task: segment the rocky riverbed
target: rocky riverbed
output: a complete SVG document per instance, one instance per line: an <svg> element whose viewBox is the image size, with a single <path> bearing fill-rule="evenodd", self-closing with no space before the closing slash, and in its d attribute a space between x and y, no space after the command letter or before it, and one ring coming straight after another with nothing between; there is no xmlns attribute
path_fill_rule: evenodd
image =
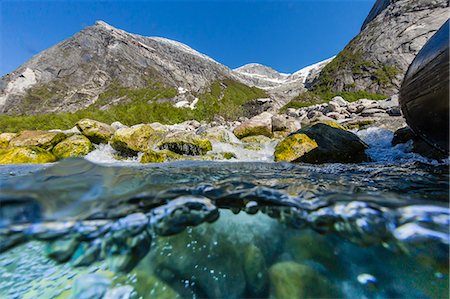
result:
<svg viewBox="0 0 450 299"><path fill-rule="evenodd" d="M275 114L264 112L249 119L243 117L238 121L228 122L220 118L210 123L200 122L194 120L174 125L163 125L159 123L140 124L129 127L117 122L108 124L88 119L79 120L71 130L27 131L16 133L5 132L0 134L0 164L23 163L48 163L71 157L80 157L93 158L98 157L100 151L111 160L131 160L143 163L156 163L180 160L257 160L317 163L336 162L346 163L367 161L371 159L364 153L368 146L358 136L358 131L374 127L397 133L393 145L409 143L408 151L418 152L428 158L440 160L446 157L429 147L406 128L398 106L398 98L394 96L386 100L374 101L363 99L350 103L339 97L335 97L328 103L297 109L289 108L285 114Z"/></svg>

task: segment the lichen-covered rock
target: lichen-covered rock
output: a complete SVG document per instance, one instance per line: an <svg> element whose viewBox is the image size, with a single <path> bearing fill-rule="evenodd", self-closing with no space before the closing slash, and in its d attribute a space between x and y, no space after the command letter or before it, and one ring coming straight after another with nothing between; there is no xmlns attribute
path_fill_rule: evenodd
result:
<svg viewBox="0 0 450 299"><path fill-rule="evenodd" d="M102 143L108 143L115 130L109 125L104 123L89 119L82 119L76 123L76 127L80 130L83 135L87 137L90 141L97 144Z"/></svg>
<svg viewBox="0 0 450 299"><path fill-rule="evenodd" d="M257 135L253 136L248 136L241 139L242 142L249 143L265 144L270 142L272 140L268 137L263 135Z"/></svg>
<svg viewBox="0 0 450 299"><path fill-rule="evenodd" d="M300 122L293 118L286 115L277 115L272 117L272 130L273 132L278 131L286 132L290 133L300 129L301 127Z"/></svg>
<svg viewBox="0 0 450 299"><path fill-rule="evenodd" d="M287 137L278 144L275 150L274 156L276 161L284 161L291 162L299 158L305 154L318 147L317 143L305 134L295 134Z"/></svg>
<svg viewBox="0 0 450 299"><path fill-rule="evenodd" d="M270 279L270 292L272 298L283 299L317 298L335 298L337 294L331 283L323 276L311 267L293 262L281 262L272 266L269 271Z"/></svg>
<svg viewBox="0 0 450 299"><path fill-rule="evenodd" d="M365 153L365 149L367 149L367 145L354 134L348 131L330 126L325 124L320 123L298 131L289 136L281 142L282 145L278 147L278 159L282 159L279 153L284 153L293 162L301 162L318 164L319 163L357 163L369 160ZM298 143L305 143L305 136L309 137L306 141L313 140L318 146L308 151L301 150L302 146L298 152L299 156L295 159L295 154L289 151L289 146L292 147ZM297 142L292 137L296 135L306 135L297 137L299 141Z"/></svg>
<svg viewBox="0 0 450 299"><path fill-rule="evenodd" d="M50 150L58 143L65 139L66 135L60 132L35 131L21 131L17 136L10 140L9 145L11 147L15 147L36 146L42 148L46 150Z"/></svg>
<svg viewBox="0 0 450 299"><path fill-rule="evenodd" d="M149 150L145 152L144 153L140 159L140 163L157 163L168 162L178 160L182 160L183 156L168 150L163 150L157 151Z"/></svg>
<svg viewBox="0 0 450 299"><path fill-rule="evenodd" d="M60 159L64 158L73 157L81 157L86 155L93 150L94 150L94 146L92 144L89 139L82 135L74 135L59 143L54 147L52 151L55 156Z"/></svg>
<svg viewBox="0 0 450 299"><path fill-rule="evenodd" d="M221 142L224 143L228 143L232 142L232 133L222 126L217 126L219 127L214 127L206 129L205 131L199 135L211 141Z"/></svg>
<svg viewBox="0 0 450 299"><path fill-rule="evenodd" d="M161 140L163 137L161 133L156 131L149 125L139 125L131 127L127 127L119 129L114 133L110 142L111 146L116 150L125 155L135 155L139 152L144 152L153 148L157 142Z"/></svg>
<svg viewBox="0 0 450 299"><path fill-rule="evenodd" d="M191 155L189 156L205 155L207 152L212 150L212 145L210 141L197 135L187 132L177 132L166 135L157 145L157 148L161 150L169 150L175 153L182 155Z"/></svg>
<svg viewBox="0 0 450 299"><path fill-rule="evenodd" d="M0 149L5 148L7 148L9 145L10 140L11 140L18 135L15 133L1 133L0 136Z"/></svg>
<svg viewBox="0 0 450 299"><path fill-rule="evenodd" d="M272 113L264 112L244 122L240 125L234 129L233 133L240 139L249 136L259 135L263 135L268 137L272 137Z"/></svg>
<svg viewBox="0 0 450 299"><path fill-rule="evenodd" d="M14 147L12 148L4 149L0 150L0 164L14 164L37 163L48 163L56 161L56 157L50 152L38 147Z"/></svg>

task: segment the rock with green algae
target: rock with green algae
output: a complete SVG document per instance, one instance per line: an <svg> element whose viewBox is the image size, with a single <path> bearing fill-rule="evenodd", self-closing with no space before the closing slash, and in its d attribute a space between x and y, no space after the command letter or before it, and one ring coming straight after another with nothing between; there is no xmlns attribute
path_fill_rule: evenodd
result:
<svg viewBox="0 0 450 299"><path fill-rule="evenodd" d="M278 147L277 159L281 160L283 156L287 156L291 162L301 162L317 164L324 163L358 163L368 161L368 157L365 153L367 146L359 137L349 131L327 125L322 123L319 123L298 131L292 134L280 143L284 147L282 152L280 144ZM316 143L318 147L305 151L299 150L296 158L295 151L289 151L289 143L291 148L298 144L292 138L296 135L304 135L308 137ZM305 136L300 136L299 139L302 143Z"/></svg>
<svg viewBox="0 0 450 299"><path fill-rule="evenodd" d="M94 150L94 146L92 144L89 139L82 135L74 135L59 143L54 147L52 151L55 156L60 159L64 158L73 157L81 157L86 155L93 150Z"/></svg>
<svg viewBox="0 0 450 299"><path fill-rule="evenodd" d="M272 137L272 113L264 112L244 122L238 126L232 132L240 139L248 136L263 135L268 137Z"/></svg>
<svg viewBox="0 0 450 299"><path fill-rule="evenodd" d="M89 119L82 119L76 123L76 126L84 136L85 136L92 142L97 144L102 143L108 143L108 142L115 131L110 125L104 123Z"/></svg>
<svg viewBox="0 0 450 299"><path fill-rule="evenodd" d="M335 289L328 279L309 266L300 264L293 262L282 262L274 264L269 270L270 282L270 294L272 298L281 299L320 298L336 298L338 295Z"/></svg>
<svg viewBox="0 0 450 299"><path fill-rule="evenodd" d="M224 143L228 143L232 142L233 134L224 127L222 126L217 126L219 127L214 127L206 129L206 130L199 135L211 141L219 142Z"/></svg>
<svg viewBox="0 0 450 299"><path fill-rule="evenodd" d="M0 149L5 148L7 148L9 145L10 140L11 140L18 135L15 133L1 133L0 136Z"/></svg>
<svg viewBox="0 0 450 299"><path fill-rule="evenodd" d="M38 163L49 163L54 162L58 159L51 153L39 147L31 147L14 147L0 150L0 164L15 164Z"/></svg>
<svg viewBox="0 0 450 299"><path fill-rule="evenodd" d="M252 244L245 247L244 252L244 260L243 264L244 268L244 272L247 284L247 292L256 298L263 297L268 287L268 271L265 259L263 254L259 248Z"/></svg>
<svg viewBox="0 0 450 299"><path fill-rule="evenodd" d="M283 161L290 162L294 161L305 154L318 147L317 143L305 134L295 134L287 137L278 144L275 149L274 156L275 161Z"/></svg>
<svg viewBox="0 0 450 299"><path fill-rule="evenodd" d="M130 277L134 277L132 282L127 281L127 277L126 276L122 276L115 280L113 284L118 285L128 284L133 287L134 290L137 294L137 298L148 299L173 299L182 298L182 296L173 289L173 288L153 274L149 272L147 268L145 272L140 270L134 269L127 276Z"/></svg>
<svg viewBox="0 0 450 299"><path fill-rule="evenodd" d="M253 136L248 136L241 139L242 142L249 143L265 144L270 142L272 140L268 137L263 135L257 135Z"/></svg>
<svg viewBox="0 0 450 299"><path fill-rule="evenodd" d="M118 129L114 134L110 142L111 146L116 150L122 154L127 155L135 155L139 152L144 152L153 149L157 143L163 139L163 133L152 128L152 126L143 124L131 127L127 127Z"/></svg>
<svg viewBox="0 0 450 299"><path fill-rule="evenodd" d="M152 250L152 259L148 261L149 264L140 264L140 266L151 267L154 269L156 275L168 283L173 286L183 280L187 280L195 283L196 291L200 293L200 298L242 298L246 287L245 275L243 271L241 253L224 235L217 235L213 243L210 238L214 232L210 226L205 226L204 231L200 230L186 231L180 234L168 237L162 237L158 238L156 245Z"/></svg>
<svg viewBox="0 0 450 299"><path fill-rule="evenodd" d="M145 152L144 153L140 159L140 163L158 163L174 161L178 160L182 160L185 158L181 155L180 155L168 150L163 150L157 151L149 150Z"/></svg>
<svg viewBox="0 0 450 299"><path fill-rule="evenodd" d="M168 150L181 155L187 155L192 156L205 155L207 152L212 150L212 145L209 140L189 132L177 132L166 135L157 145L157 148L161 150Z"/></svg>
<svg viewBox="0 0 450 299"><path fill-rule="evenodd" d="M65 139L66 135L60 132L35 131L22 131L15 137L9 141L9 147L19 147L34 146L39 147L46 150L50 150L57 144Z"/></svg>

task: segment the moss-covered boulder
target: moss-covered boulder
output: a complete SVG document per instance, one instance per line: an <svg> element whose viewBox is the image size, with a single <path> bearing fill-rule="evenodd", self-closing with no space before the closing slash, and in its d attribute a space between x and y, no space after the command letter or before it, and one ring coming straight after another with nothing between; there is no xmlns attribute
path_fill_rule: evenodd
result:
<svg viewBox="0 0 450 299"><path fill-rule="evenodd" d="M15 133L1 133L0 136L0 149L5 148L7 148L9 145L10 140L11 140L18 135Z"/></svg>
<svg viewBox="0 0 450 299"><path fill-rule="evenodd" d="M293 134L295 135L288 136L277 145L274 155L275 161L282 161L291 162L296 160L301 157L305 154L309 152L318 147L318 145L314 140L310 138L305 134Z"/></svg>
<svg viewBox="0 0 450 299"><path fill-rule="evenodd" d="M15 137L9 141L9 147L19 147L34 146L39 147L46 150L50 150L58 143L65 139L66 135L60 132L35 131L22 131Z"/></svg>
<svg viewBox="0 0 450 299"><path fill-rule="evenodd" d="M298 131L290 135L277 146L275 156L277 161L286 161L312 163L316 164L321 163L358 163L368 161L368 157L365 153L365 149L367 149L367 145L354 134L346 130L320 123ZM311 149L314 145L311 141L312 139L318 146ZM309 143L309 147L301 146ZM305 135L301 136L294 137L297 135Z"/></svg>
<svg viewBox="0 0 450 299"><path fill-rule="evenodd" d="M102 143L108 143L115 130L109 125L104 123L89 119L82 119L76 123L76 127L80 130L83 135L87 137L90 141L97 144Z"/></svg>
<svg viewBox="0 0 450 299"><path fill-rule="evenodd" d="M157 142L161 141L163 137L162 133L155 130L149 125L137 125L139 126L128 127L122 128L117 130L112 137L110 143L113 148L118 151L122 154L127 155L135 155L139 152L144 152L153 148Z"/></svg>
<svg viewBox="0 0 450 299"><path fill-rule="evenodd" d="M206 129L205 131L199 135L211 141L214 141L224 143L228 143L232 142L232 133L222 126L217 126L219 127L214 127Z"/></svg>
<svg viewBox="0 0 450 299"><path fill-rule="evenodd" d="M64 158L73 157L81 157L86 155L94 149L94 147L89 139L82 135L74 135L59 143L54 147L52 151L55 156L60 159Z"/></svg>
<svg viewBox="0 0 450 299"><path fill-rule="evenodd" d="M293 262L280 262L272 266L269 271L270 281L270 288L271 298L284 299L317 298L334 298L338 296L335 289L327 279L311 267Z"/></svg>
<svg viewBox="0 0 450 299"><path fill-rule="evenodd" d="M0 164L14 164L37 163L48 163L56 161L56 157L52 153L45 150L39 147L33 146L28 147L13 147L5 149L0 150Z"/></svg>
<svg viewBox="0 0 450 299"><path fill-rule="evenodd" d="M233 133L240 139L248 136L263 135L268 137L272 137L272 113L264 112L244 122L233 130Z"/></svg>
<svg viewBox="0 0 450 299"><path fill-rule="evenodd" d="M145 152L144 153L140 159L140 163L157 163L168 162L178 160L182 160L183 156L168 150L163 150L157 151L149 150Z"/></svg>
<svg viewBox="0 0 450 299"><path fill-rule="evenodd" d="M257 135L253 136L248 136L241 139L242 142L249 143L265 144L270 142L272 140L268 137L263 135Z"/></svg>
<svg viewBox="0 0 450 299"><path fill-rule="evenodd" d="M189 156L205 155L207 152L212 150L212 145L209 140L189 132L176 132L167 135L157 144L157 148L161 150L169 150L175 153L182 155L191 155Z"/></svg>

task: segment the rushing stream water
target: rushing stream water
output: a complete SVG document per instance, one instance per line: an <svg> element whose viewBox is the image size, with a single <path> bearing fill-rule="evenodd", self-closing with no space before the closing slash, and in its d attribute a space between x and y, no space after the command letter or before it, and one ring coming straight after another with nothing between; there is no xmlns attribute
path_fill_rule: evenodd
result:
<svg viewBox="0 0 450 299"><path fill-rule="evenodd" d="M449 163L438 163L404 151L407 145L390 146L391 133L376 128L358 132L369 145L368 153L375 162L356 164L329 164L319 165L261 162L271 160L267 149L255 155L259 161L210 162L192 161L142 165L132 161L96 164L84 159L67 160L51 165L0 165L0 298L306 298L449 298ZM103 146L86 158L95 161L112 162L109 148Z"/></svg>

